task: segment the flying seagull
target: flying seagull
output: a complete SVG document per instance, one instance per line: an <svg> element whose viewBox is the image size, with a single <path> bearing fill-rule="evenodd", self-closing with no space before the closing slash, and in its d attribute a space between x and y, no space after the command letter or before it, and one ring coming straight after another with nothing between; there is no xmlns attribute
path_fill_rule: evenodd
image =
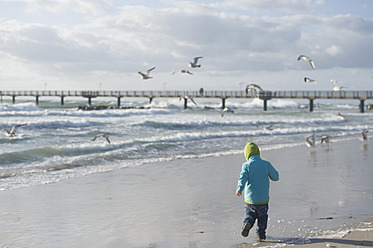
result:
<svg viewBox="0 0 373 248"><path fill-rule="evenodd" d="M363 130L361 134L362 134L363 138L364 141L368 139L367 133L368 135L369 130L365 130L367 129Z"/></svg>
<svg viewBox="0 0 373 248"><path fill-rule="evenodd" d="M308 61L310 64L310 65L313 69L314 70L316 69L313 61L310 57L303 55L299 55L298 57L298 61L301 59Z"/></svg>
<svg viewBox="0 0 373 248"><path fill-rule="evenodd" d="M342 91L342 88L345 88L338 85L336 80L331 80L331 82L333 85L333 91Z"/></svg>
<svg viewBox="0 0 373 248"><path fill-rule="evenodd" d="M195 57L193 60L193 62L189 62L189 63L188 67L193 68L201 67L201 65L196 64L198 63L198 59L202 58L204 57Z"/></svg>
<svg viewBox="0 0 373 248"><path fill-rule="evenodd" d="M338 116L340 116L342 120L346 121L346 122L350 120L347 118L345 117L347 116L345 116L340 113L338 113Z"/></svg>
<svg viewBox="0 0 373 248"><path fill-rule="evenodd" d="M105 138L108 143L110 144L111 143L109 139L109 136L102 134L98 134L91 140L94 141L98 138L101 137Z"/></svg>
<svg viewBox="0 0 373 248"><path fill-rule="evenodd" d="M307 144L307 146L312 147L316 146L315 145L315 133L312 133L314 134L306 138Z"/></svg>
<svg viewBox="0 0 373 248"><path fill-rule="evenodd" d="M256 91L256 92L260 91L264 91L259 85L255 84L248 84L246 87L246 93L248 93L250 91Z"/></svg>
<svg viewBox="0 0 373 248"><path fill-rule="evenodd" d="M152 78L152 77L149 76L150 72L156 68L157 67L155 67L148 69L145 73L139 72L138 73L142 76L140 77L144 80Z"/></svg>
<svg viewBox="0 0 373 248"><path fill-rule="evenodd" d="M317 84L316 81L307 77L305 77L304 80L304 82L308 83L312 83L311 82L315 84L316 85Z"/></svg>
<svg viewBox="0 0 373 248"><path fill-rule="evenodd" d="M225 108L221 110L221 111L220 113L222 118L224 115L224 113L228 112L233 113L235 112L228 107L225 107Z"/></svg>
<svg viewBox="0 0 373 248"><path fill-rule="evenodd" d="M187 70L177 70L173 72L172 75L174 75L176 73L186 73L192 75L194 74Z"/></svg>
<svg viewBox="0 0 373 248"><path fill-rule="evenodd" d="M19 127L26 125L27 125L27 123L23 123L23 124L16 125L12 127L10 131L6 128L2 126L0 126L0 128L4 129L9 137L14 137L16 135L16 131L17 131Z"/></svg>
<svg viewBox="0 0 373 248"><path fill-rule="evenodd" d="M331 136L327 135L323 135L321 138L321 143L325 143L330 144L330 142Z"/></svg>
<svg viewBox="0 0 373 248"><path fill-rule="evenodd" d="M193 97L185 96L180 96L179 101L183 100L181 99L186 99L186 100L190 99L196 106L198 104L194 101Z"/></svg>

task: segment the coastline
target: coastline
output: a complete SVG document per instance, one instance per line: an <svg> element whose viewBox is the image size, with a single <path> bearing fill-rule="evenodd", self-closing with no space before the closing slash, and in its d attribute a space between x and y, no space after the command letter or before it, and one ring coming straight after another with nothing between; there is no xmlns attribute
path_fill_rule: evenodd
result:
<svg viewBox="0 0 373 248"><path fill-rule="evenodd" d="M149 164L69 179L55 183L15 189L0 192L0 223L3 227L0 233L0 245L6 247L152 247L220 247L283 246L296 244L310 246L328 243L332 246L349 245L356 246L360 240L372 240L372 230L362 233L354 231L343 238L318 238L327 230L347 230L351 227L372 218L371 204L373 200L370 172L372 158L371 141L352 140L347 142L336 142L328 146L319 146L315 148L302 146L261 152L262 159L271 161L280 173L280 181L271 184L270 217L267 233L267 241L257 244L254 230L247 239L240 236L244 208L243 199L234 195L236 184L244 159L242 154L196 159L185 159L153 164ZM303 244L305 240L311 240L311 244ZM286 244L290 240L295 240L292 244Z"/></svg>

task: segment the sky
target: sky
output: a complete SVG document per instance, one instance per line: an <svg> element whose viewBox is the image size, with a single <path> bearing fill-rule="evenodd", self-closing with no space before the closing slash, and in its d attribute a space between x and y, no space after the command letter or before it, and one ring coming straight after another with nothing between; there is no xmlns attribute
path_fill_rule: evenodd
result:
<svg viewBox="0 0 373 248"><path fill-rule="evenodd" d="M170 0L0 0L0 90L200 90L244 90L247 84L256 83L266 90L332 90L332 79L347 90L373 90L373 1L369 0L216 0L182 1ZM299 55L305 55L313 59L317 70L312 69L307 61L297 59ZM151 79L143 80L138 73L153 67L157 67L150 73ZM200 68L189 68L188 63L199 55ZM177 70L188 70L194 75L179 73L171 74ZM306 77L316 80L316 84L303 82Z"/></svg>

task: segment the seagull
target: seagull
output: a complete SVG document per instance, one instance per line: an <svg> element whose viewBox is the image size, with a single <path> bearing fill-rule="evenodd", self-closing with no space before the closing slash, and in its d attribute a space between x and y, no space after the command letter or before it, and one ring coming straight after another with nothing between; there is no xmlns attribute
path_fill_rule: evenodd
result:
<svg viewBox="0 0 373 248"><path fill-rule="evenodd" d="M344 87L339 86L336 81L337 80L331 80L331 82L334 86L333 87L333 91L342 91L342 87L343 89Z"/></svg>
<svg viewBox="0 0 373 248"><path fill-rule="evenodd" d="M195 57L193 60L193 62L189 62L189 63L188 67L193 68L201 67L201 65L197 65L198 61L198 59L202 58L204 57Z"/></svg>
<svg viewBox="0 0 373 248"><path fill-rule="evenodd" d="M235 112L228 107L225 107L225 108L221 110L220 115L221 113L221 117L223 117L225 112L229 112L233 113Z"/></svg>
<svg viewBox="0 0 373 248"><path fill-rule="evenodd" d="M361 134L362 134L363 138L364 141L368 139L367 132L368 134L369 130L365 130L367 129L363 130Z"/></svg>
<svg viewBox="0 0 373 248"><path fill-rule="evenodd" d="M323 135L321 138L321 143L325 143L330 144L330 142L331 136L327 135Z"/></svg>
<svg viewBox="0 0 373 248"><path fill-rule="evenodd" d="M27 125L27 123L23 123L23 124L16 125L12 127L10 131L6 128L2 126L0 126L0 128L4 129L6 131L7 135L7 136L12 137L17 136L15 135L18 128L22 126Z"/></svg>
<svg viewBox="0 0 373 248"><path fill-rule="evenodd" d="M255 84L248 84L246 87L246 93L248 93L248 91L256 91L256 92L260 91L264 91L259 85Z"/></svg>
<svg viewBox="0 0 373 248"><path fill-rule="evenodd" d="M150 72L156 68L157 67L153 67L153 68L147 70L146 73L138 72L141 76L142 79L144 80L152 78L152 77L149 76Z"/></svg>
<svg viewBox="0 0 373 248"><path fill-rule="evenodd" d="M266 131L272 131L273 130L272 126L274 125L271 124L263 127L262 127L262 129ZM260 127L256 125L257 128L261 128Z"/></svg>
<svg viewBox="0 0 373 248"><path fill-rule="evenodd" d="M307 136L306 142L307 140L307 146L312 147L316 146L315 145L315 133L312 134L314 135L312 135L308 137Z"/></svg>
<svg viewBox="0 0 373 248"><path fill-rule="evenodd" d="M95 141L97 138L102 137L106 139L109 144L111 143L109 139L109 136L103 134L99 134L95 136L92 140L93 141Z"/></svg>
<svg viewBox="0 0 373 248"><path fill-rule="evenodd" d="M314 63L312 59L304 55L299 55L298 57L298 61L301 59L308 61L310 64L310 65L313 69L314 70L316 69Z"/></svg>
<svg viewBox="0 0 373 248"><path fill-rule="evenodd" d="M347 122L348 120L349 122L349 119L345 117L345 116L340 113L338 113L338 117L339 115L343 120Z"/></svg>
<svg viewBox="0 0 373 248"><path fill-rule="evenodd" d="M180 96L179 101L183 100L181 99L186 99L186 100L190 99L196 106L198 104L194 101L193 97L185 96Z"/></svg>
<svg viewBox="0 0 373 248"><path fill-rule="evenodd" d="M316 85L317 84L315 80L305 77L304 80L304 82L308 83L312 82Z"/></svg>
<svg viewBox="0 0 373 248"><path fill-rule="evenodd" d="M174 75L176 73L186 73L192 75L194 74L187 70L178 70L176 71L175 71L171 74Z"/></svg>

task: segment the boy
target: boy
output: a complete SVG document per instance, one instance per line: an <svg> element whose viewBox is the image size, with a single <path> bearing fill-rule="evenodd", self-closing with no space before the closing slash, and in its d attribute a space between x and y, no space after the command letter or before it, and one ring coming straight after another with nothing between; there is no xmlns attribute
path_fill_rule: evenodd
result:
<svg viewBox="0 0 373 248"><path fill-rule="evenodd" d="M247 237L250 229L251 229L257 219L258 220L256 232L260 240L266 239L265 233L267 226L268 215L269 189L270 184L269 179L275 181L279 180L279 172L274 168L270 162L261 159L259 149L257 145L251 142L249 142L244 149L244 155L247 161L242 165L242 169L238 183L236 193L237 196L241 196L243 190L245 187L244 199L245 197L245 218L243 222L243 227L241 232L242 236Z"/></svg>

